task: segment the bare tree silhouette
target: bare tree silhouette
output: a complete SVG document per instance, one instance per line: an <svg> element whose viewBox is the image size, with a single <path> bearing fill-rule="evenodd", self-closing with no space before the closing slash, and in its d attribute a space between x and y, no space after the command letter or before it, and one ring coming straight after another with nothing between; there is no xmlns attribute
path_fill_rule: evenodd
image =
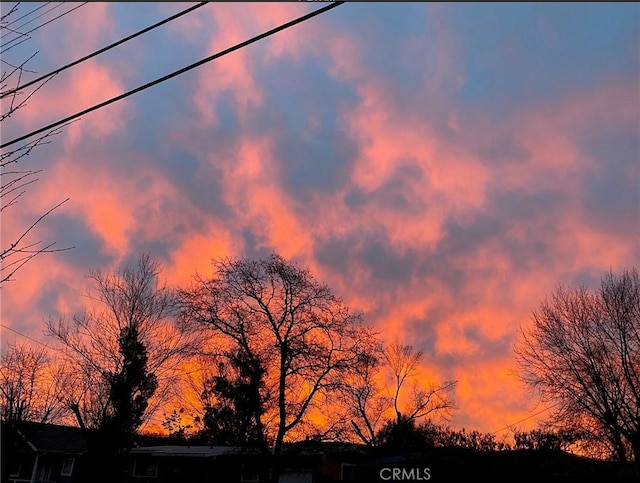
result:
<svg viewBox="0 0 640 483"><path fill-rule="evenodd" d="M29 56L21 62L11 63L5 53L7 43L22 39L18 43L29 40L29 36L10 26L18 19L13 19L18 15L19 8L17 3L0 17L0 37L10 36L14 37L3 43L5 47L1 61L0 84L0 122L6 122L27 104L28 100L38 92L53 77L49 77L37 83L28 91L24 91L20 88L26 75L34 73L28 69L28 64L36 56L37 52ZM50 143L51 138L62 132L68 123L43 133L39 136L15 148L4 151L0 154L0 215L4 217L8 215L8 209L16 206L23 198L30 186L37 181L42 170L22 166L25 160L36 148L40 148ZM45 242L31 238L36 227L55 210L68 201L67 197L36 218L11 239L0 246L0 286L7 281L11 281L18 270L39 254L69 250L74 247L56 247L56 241Z"/></svg>
<svg viewBox="0 0 640 483"><path fill-rule="evenodd" d="M602 279L600 288L594 292L584 287L572 288L561 286L533 312L531 326L521 330L521 336L516 346L516 353L520 378L547 401L553 401L558 405L549 422L550 426L583 434L583 440L587 449L601 449L624 461L633 456L640 469L640 281L636 268L617 274L608 272Z"/></svg>
<svg viewBox="0 0 640 483"><path fill-rule="evenodd" d="M264 369L264 390L272 393L277 404L269 419L273 424L263 424L273 434L275 455L280 454L285 437L291 430L304 423L309 410L321 400L325 403L333 397L333 391L340 387L343 375L365 355L370 352L375 340L373 332L361 323L361 316L351 312L341 299L335 296L327 285L317 282L308 271L275 254L259 260L239 259L226 259L215 262L216 276L210 279L197 278L193 286L180 292L183 319L213 329L213 334L242 354L246 360L257 363ZM257 417L262 408L256 407L254 412Z"/></svg>
<svg viewBox="0 0 640 483"><path fill-rule="evenodd" d="M64 400L65 382L63 378L64 370L51 359L45 347L34 347L26 343L19 344L15 343L9 345L8 349L0 358L0 419L3 423L24 421L49 422L58 420L64 413Z"/></svg>
<svg viewBox="0 0 640 483"><path fill-rule="evenodd" d="M115 273L104 273L99 270L91 271L89 277L97 288L86 295L103 308L75 314L71 319L48 320L48 333L59 341L66 357L72 364L74 382L67 393L68 403L81 427L104 428L113 424L122 431L132 434L162 401L170 395L179 374L179 365L194 343L189 335L174 324L175 300L173 292L159 281L160 265L147 255L141 255L135 265L126 265Z"/></svg>
<svg viewBox="0 0 640 483"><path fill-rule="evenodd" d="M352 376L346 380L342 390L345 398L345 404L351 408L351 423L358 438L367 445L375 445L383 424L387 433L393 430L394 425L414 428L417 422L426 418L437 417L447 420L454 406L449 393L456 383L452 381L447 381L441 384L432 383L427 386L418 382L420 371L419 365L424 355L423 351L415 350L411 345L395 340L355 366ZM403 396L407 389L411 392L407 396Z"/></svg>

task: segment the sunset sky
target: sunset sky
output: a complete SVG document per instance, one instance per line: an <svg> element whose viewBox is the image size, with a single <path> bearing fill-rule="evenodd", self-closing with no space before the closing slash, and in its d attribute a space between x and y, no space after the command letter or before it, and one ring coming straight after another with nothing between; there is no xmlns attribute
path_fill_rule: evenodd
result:
<svg viewBox="0 0 640 483"><path fill-rule="evenodd" d="M492 432L528 418L517 426L528 429L547 413L531 417L545 408L514 376L513 344L519 327L529 323L531 311L559 284L597 286L604 271L640 266L640 3L501 4L347 3L289 29L84 117L26 159L22 167L44 170L20 203L2 217L3 248L45 211L69 196L69 201L39 224L30 239L77 247L64 253L40 255L2 287L2 324L45 343L44 320L82 309L89 268L114 269L145 251L162 262L164 279L171 285L187 284L196 272L210 276L212 257L259 257L274 251L308 268L380 331L387 341L397 337L425 351L423 373L428 380L458 380L452 426ZM2 127L3 142L91 106L319 8L323 3L211 3L169 24L56 76ZM28 67L42 75L183 9L191 3L90 3L32 33L33 39L3 54L3 59L17 64L38 50ZM3 346L21 337L2 328ZM36 4L24 3L19 13L28 13ZM2 3L3 14L14 3Z"/></svg>

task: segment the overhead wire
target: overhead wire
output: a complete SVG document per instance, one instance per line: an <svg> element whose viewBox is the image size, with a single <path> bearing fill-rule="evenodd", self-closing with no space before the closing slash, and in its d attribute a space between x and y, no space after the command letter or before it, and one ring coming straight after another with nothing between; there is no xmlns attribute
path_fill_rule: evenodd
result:
<svg viewBox="0 0 640 483"><path fill-rule="evenodd" d="M1 323L0 322L0 327L1 327L14 333L20 336L38 344L48 349L58 350L59 351L60 349L53 347L50 346L29 336L14 329Z"/></svg>
<svg viewBox="0 0 640 483"><path fill-rule="evenodd" d="M28 33L29 34L60 18L80 8L90 2L84 2L79 5L57 16L20 35L27 37L16 44L10 45L1 51L0 50L0 54L2 54L25 41L28 37ZM18 37L8 42L9 45L16 40L21 37Z"/></svg>
<svg viewBox="0 0 640 483"><path fill-rule="evenodd" d="M495 435L503 431L510 429L516 425L526 421L546 412L552 409L561 403L557 402L531 415L520 420L510 424L498 430L489 434Z"/></svg>
<svg viewBox="0 0 640 483"><path fill-rule="evenodd" d="M0 145L0 149L7 147L35 135L48 130L118 101L170 79L237 50L309 19L343 4L344 2L336 2L290 21L277 27L233 46L189 65L171 73L98 104L43 127L21 136Z"/></svg>
<svg viewBox="0 0 640 483"><path fill-rule="evenodd" d="M17 22L28 16L45 7L52 2L46 2L25 14L9 22L5 25L2 25L3 28L12 25ZM19 1L18 4L13 8L15 8L19 5Z"/></svg>
<svg viewBox="0 0 640 483"><path fill-rule="evenodd" d="M6 97L20 90L30 86L44 79L57 74L96 56L139 36L195 10L204 6L210 2L201 2L163 20L130 35L118 41L108 45L94 52L68 64L19 86L4 92L0 95L0 99Z"/></svg>
<svg viewBox="0 0 640 483"><path fill-rule="evenodd" d="M22 24L12 29L8 29L10 31L0 36L0 40L4 38L12 33L17 33L18 29L20 29L32 22L52 11L64 5L64 2L57 2L57 4L52 6L52 7L33 18ZM6 25L5 28L12 24L13 22ZM48 2L44 6L48 4L54 2ZM19 35L27 35L25 33Z"/></svg>
<svg viewBox="0 0 640 483"><path fill-rule="evenodd" d="M58 2L58 4L45 11L22 24L12 29L7 29L10 31L0 36L0 40L4 38L12 33L18 33L17 31L23 27L27 26L32 22L42 17L60 7L65 3L63 2ZM32 13L54 2L47 2L42 6L28 13ZM2 27L6 28L21 19L17 19L7 24ZM26 14L19 18L23 18L30 14ZM25 35L24 33L19 35Z"/></svg>
<svg viewBox="0 0 640 483"><path fill-rule="evenodd" d="M322 8L286 23L268 31L180 69L122 94L65 118L0 145L0 149L11 145L47 130L51 129L86 114L156 85L221 57L309 19L345 3L341 1ZM141 30L88 55L51 72L2 94L4 97L34 84L48 77L55 75L141 35L169 22L205 5L210 2L201 2L174 15ZM515 425L524 422L552 409L560 403L556 403L533 414L491 433L496 434L511 428ZM85 5L90 2L84 2L77 6L21 35L25 36L51 22ZM1 327L47 348L52 348L47 345L4 324L0 323ZM15 29L21 28L31 22L60 6L62 2L31 20ZM4 28L33 13L51 2L46 3L8 24ZM202 371L198 369L188 372L188 374ZM0 52L2 53L14 46L10 46ZM15 41L18 37L8 42L9 44Z"/></svg>

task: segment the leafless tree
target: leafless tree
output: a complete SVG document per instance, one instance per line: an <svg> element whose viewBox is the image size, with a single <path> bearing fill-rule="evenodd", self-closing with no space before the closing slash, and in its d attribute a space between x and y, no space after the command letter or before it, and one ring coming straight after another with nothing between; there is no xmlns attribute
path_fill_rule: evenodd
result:
<svg viewBox="0 0 640 483"><path fill-rule="evenodd" d="M366 354L370 352L374 339L372 330L362 324L360 315L352 313L340 298L334 295L327 285L317 282L308 271L274 254L261 260L228 259L215 261L216 277L209 279L198 277L191 288L180 291L182 316L185 321L198 323L213 330L213 335L243 353L246 360L255 361L264 369L264 390L273 394L276 406L272 414L260 417L263 408L256 408L255 415L267 429L274 434L274 454L280 454L285 436L305 421L309 411L321 401L325 404L332 399L332 391L341 385L343 375Z"/></svg>
<svg viewBox="0 0 640 483"><path fill-rule="evenodd" d="M523 381L541 394L543 400L556 403L556 409L548 422L551 427L580 432L587 435L588 444L609 450L618 460L626 460L633 456L640 467L640 284L637 268L615 274L611 271L602 278L599 290L591 291L585 287L571 288L560 285L550 298L546 299L532 315L532 325L521 330L521 336L515 349L519 373Z"/></svg>
<svg viewBox="0 0 640 483"><path fill-rule="evenodd" d="M45 78L28 89L22 89L26 75L34 73L27 68L29 63L36 56L37 52L18 62L12 63L5 53L10 42L13 46L31 38L16 29L13 25L19 12L19 3L0 16L0 37L10 37L3 42L0 76L0 122L5 123L22 108L27 105L27 101L41 89L52 77ZM31 185L38 181L38 177L42 170L22 166L25 160L35 149L50 143L52 137L60 133L66 124L35 137L30 141L9 149L4 149L0 155L0 214L4 217L9 213L8 209L15 206L22 199ZM39 254L68 250L74 247L56 247L56 241L46 242L32 239L35 227L45 218L69 199L64 199L36 218L18 234L3 243L0 249L0 285L13 279L14 274L23 266Z"/></svg>
<svg viewBox="0 0 640 483"><path fill-rule="evenodd" d="M126 384L126 380L133 381L131 371L134 363L138 363L138 368L157 379L158 387L145 410L143 420L149 417L162 401L171 394L179 374L179 364L192 348L194 340L174 323L175 299L172 290L159 282L160 264L146 255L141 255L135 265L126 265L115 273L104 273L99 270L90 271L89 278L96 287L86 294L98 308L90 308L69 318L52 319L48 320L48 333L62 343L62 348L71 365L74 381L68 392L68 403L80 426L101 428L113 417L116 410L116 384ZM129 399L142 398L149 392L149 380L141 377L138 383L130 382Z"/></svg>
<svg viewBox="0 0 640 483"><path fill-rule="evenodd" d="M392 375L393 384L392 388L393 406L397 420L403 417L409 420L417 420L435 413L445 415L453 409L453 403L447 394L455 385L456 381L448 381L440 385L432 383L426 387L415 380L419 374L419 366L425 353L421 350L415 350L412 345L404 344L396 340L387 346L383 354ZM400 410L401 392L408 384L411 393L401 412Z"/></svg>
<svg viewBox="0 0 640 483"><path fill-rule="evenodd" d="M348 383L344 386L343 391L346 396L347 407L351 409L351 423L358 438L368 445L375 444L376 435L385 415L392 406L392 400L389 396L384 385L380 381L379 359L372 357L361 362Z"/></svg>
<svg viewBox="0 0 640 483"><path fill-rule="evenodd" d="M361 361L355 368L354 373L343 388L346 405L351 408L352 426L358 438L367 445L375 445L377 436L383 423L393 419L396 424L402 421L411 424L418 420L437 416L446 420L454 406L448 393L455 386L455 382L449 381L439 385L433 383L426 387L419 382L420 370L419 366L424 352L414 350L413 346L401 343L397 340L378 350L375 356ZM411 392L404 396L407 389Z"/></svg>
<svg viewBox="0 0 640 483"><path fill-rule="evenodd" d="M43 347L34 347L25 343L19 344L15 343L9 345L7 350L0 358L0 419L3 423L24 421L47 422L55 422L64 414L63 397L66 386L65 382L62 378L63 371L48 354L47 350Z"/></svg>

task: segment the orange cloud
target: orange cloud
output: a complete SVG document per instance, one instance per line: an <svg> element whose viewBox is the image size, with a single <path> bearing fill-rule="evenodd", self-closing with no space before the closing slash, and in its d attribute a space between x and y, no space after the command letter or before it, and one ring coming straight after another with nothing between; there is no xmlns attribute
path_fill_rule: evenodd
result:
<svg viewBox="0 0 640 483"><path fill-rule="evenodd" d="M456 90L467 81L460 71L459 46L442 6L429 6L429 17L438 28L433 48L433 67L419 92L400 92L391 76L376 71L365 61L369 40L336 27L323 17L212 63L185 80L194 90L185 104L195 108L169 128L147 139L149 155L120 136L136 129L133 101L92 114L68 130L63 152L56 152L30 202L15 219L3 220L3 235L12 237L22 222L53 205L63 196L72 198L60 213L77 221L100 242L97 251L115 267L135 250L158 243L169 284L185 284L195 272L211 274L211 258L273 249L311 269L316 278L326 282L389 341L398 337L426 351L423 369L425 380L458 379L453 425L494 432L541 409L513 375L512 345L519 326L528 323L531 311L559 282L572 283L581 277L597 278L602 271L637 263L638 241L597 224L596 215L585 205L590 194L585 178L605 176L610 166L585 150L584 139L600 127L632 126L640 115L637 84L616 79L587 91L526 106L502 119L465 111ZM277 150L279 138L289 127L267 118L261 126L251 116L297 107L280 105L260 75L265 64L278 61L301 65L311 55L323 61L330 80L348 87L355 100L338 104L339 126L355 148L342 159L331 186L296 195L286 181L288 170ZM293 4L235 6L209 5L170 30L214 53L301 14L310 7ZM22 319L32 301L44 297L52 279L62 286L52 306L67 313L82 305L83 271L61 256L46 257L46 270L31 264L20 275L20 289L3 288L3 322L34 331L41 321ZM77 110L123 91L126 73L96 61L70 76L59 96L31 102L21 122L34 127L43 118ZM321 129L328 121L316 112L301 112L300 136L320 137L329 151L334 140ZM101 39L88 21L73 29L92 46ZM110 27L110 10L102 4L91 15L104 16L97 29L104 34ZM423 45L417 41L404 61L426 58ZM637 165L625 166L625 179L638 180ZM292 105L306 96L292 91ZM528 428L546 414L522 422ZM80 149L90 139L95 153ZM622 224L629 215L611 214ZM191 161L196 167L182 170Z"/></svg>

